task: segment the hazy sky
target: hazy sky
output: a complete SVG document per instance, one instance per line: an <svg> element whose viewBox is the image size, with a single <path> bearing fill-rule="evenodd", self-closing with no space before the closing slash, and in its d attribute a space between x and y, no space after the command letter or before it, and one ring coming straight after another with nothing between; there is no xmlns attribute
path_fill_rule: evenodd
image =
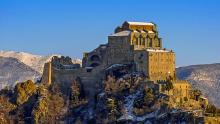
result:
<svg viewBox="0 0 220 124"><path fill-rule="evenodd" d="M177 60L177 66L206 63L216 63L220 62L220 0L0 0L0 50L8 50L29 52L35 54L43 55L54 54L61 54L77 58L82 58L82 53L86 51L90 51L95 48L100 44L107 42L107 36L113 32L116 26L120 25L125 21L144 21L157 23L160 37L163 37L163 45L168 49L172 49L176 52Z"/></svg>

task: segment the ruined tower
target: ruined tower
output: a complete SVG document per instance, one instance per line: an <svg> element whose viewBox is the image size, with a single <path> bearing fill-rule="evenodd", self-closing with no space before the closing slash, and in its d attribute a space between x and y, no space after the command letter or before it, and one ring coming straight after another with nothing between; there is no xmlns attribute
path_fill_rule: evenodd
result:
<svg viewBox="0 0 220 124"><path fill-rule="evenodd" d="M44 64L44 68L42 77L41 82L41 83L50 85L52 82L52 63L50 62L48 62Z"/></svg>

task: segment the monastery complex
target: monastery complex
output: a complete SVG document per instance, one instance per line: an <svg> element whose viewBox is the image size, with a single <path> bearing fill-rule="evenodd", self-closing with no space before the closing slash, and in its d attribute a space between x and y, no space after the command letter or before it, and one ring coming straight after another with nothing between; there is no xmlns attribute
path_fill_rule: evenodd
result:
<svg viewBox="0 0 220 124"><path fill-rule="evenodd" d="M155 88L157 86L158 91L176 97L176 102L180 102L189 97L189 93L191 89L190 85L187 81L183 81L176 79L175 62L175 53L173 50L169 50L163 47L163 41L159 36L156 24L152 23L140 22L128 22L126 21L120 26L115 29L114 33L108 36L108 43L102 44L97 48L90 52L84 53L83 58L82 65L72 63L71 58L67 57L53 57L52 61L45 64L43 76L41 82L45 84L58 83L60 82L65 83L70 83L74 80L80 81L85 87L86 97L92 98L99 90L102 85L102 81L106 79L110 75L118 78L122 75L128 73L135 73L142 74L145 78L146 83L151 82ZM171 82L173 87L169 92L163 90L166 82ZM204 104L207 104L208 101L204 98Z"/></svg>

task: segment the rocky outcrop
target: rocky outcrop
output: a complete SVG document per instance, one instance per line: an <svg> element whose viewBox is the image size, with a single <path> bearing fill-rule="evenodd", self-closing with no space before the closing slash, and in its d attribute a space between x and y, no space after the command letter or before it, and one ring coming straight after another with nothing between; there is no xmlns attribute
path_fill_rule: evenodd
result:
<svg viewBox="0 0 220 124"><path fill-rule="evenodd" d="M27 101L29 98L30 97L34 94L35 94L37 88L36 87L34 83L30 80L27 81L22 83L18 83L15 87L14 96L15 98L14 99L16 104L19 105L20 105Z"/></svg>

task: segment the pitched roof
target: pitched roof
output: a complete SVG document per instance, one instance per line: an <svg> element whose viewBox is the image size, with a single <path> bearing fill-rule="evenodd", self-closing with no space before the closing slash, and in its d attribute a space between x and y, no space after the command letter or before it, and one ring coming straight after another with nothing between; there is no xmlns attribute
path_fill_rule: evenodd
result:
<svg viewBox="0 0 220 124"><path fill-rule="evenodd" d="M172 52L168 50L158 49L145 49L149 52Z"/></svg>
<svg viewBox="0 0 220 124"><path fill-rule="evenodd" d="M153 23L141 22L127 22L128 24L133 25L153 25L151 26L155 25Z"/></svg>
<svg viewBox="0 0 220 124"><path fill-rule="evenodd" d="M131 32L132 31L123 31L109 35L112 36L129 36Z"/></svg>

